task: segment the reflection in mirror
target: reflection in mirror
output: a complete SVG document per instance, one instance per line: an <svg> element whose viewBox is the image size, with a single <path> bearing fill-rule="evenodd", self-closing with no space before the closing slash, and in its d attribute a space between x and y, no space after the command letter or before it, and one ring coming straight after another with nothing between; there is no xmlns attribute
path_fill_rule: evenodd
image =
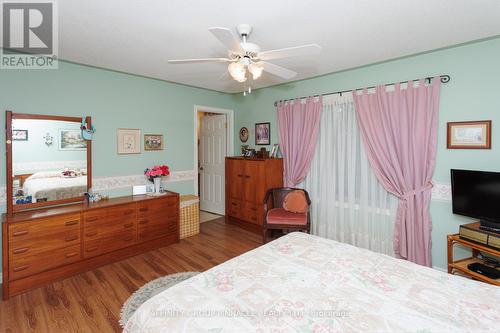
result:
<svg viewBox="0 0 500 333"><path fill-rule="evenodd" d="M12 136L13 204L18 205L81 197L87 190L87 142L81 137L80 123L66 121L33 119L12 119Z"/></svg>

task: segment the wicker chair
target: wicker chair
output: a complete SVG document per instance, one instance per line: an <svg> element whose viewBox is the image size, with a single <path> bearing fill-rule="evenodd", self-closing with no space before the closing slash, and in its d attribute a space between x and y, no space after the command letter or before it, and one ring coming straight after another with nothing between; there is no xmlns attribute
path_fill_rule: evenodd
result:
<svg viewBox="0 0 500 333"><path fill-rule="evenodd" d="M283 230L304 231L308 233L310 232L310 209L305 213L295 213L284 210L282 205L287 194L295 190L299 190L304 192L308 206L310 207L311 201L308 192L302 189L286 187L288 188L274 188L267 191L264 201L264 209L263 238L263 244L267 243L268 230L277 230L275 229Z"/></svg>

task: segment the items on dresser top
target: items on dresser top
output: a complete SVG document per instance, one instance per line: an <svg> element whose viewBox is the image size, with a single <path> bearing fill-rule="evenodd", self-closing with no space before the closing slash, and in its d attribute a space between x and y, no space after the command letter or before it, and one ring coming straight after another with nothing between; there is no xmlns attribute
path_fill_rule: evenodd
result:
<svg viewBox="0 0 500 333"><path fill-rule="evenodd" d="M160 197L138 196L119 197L94 203L83 203L66 206L61 206L34 211L20 212L10 216L3 214L3 298L23 292L64 277L153 249L174 243L179 240L179 195L173 192L169 192Z"/></svg>

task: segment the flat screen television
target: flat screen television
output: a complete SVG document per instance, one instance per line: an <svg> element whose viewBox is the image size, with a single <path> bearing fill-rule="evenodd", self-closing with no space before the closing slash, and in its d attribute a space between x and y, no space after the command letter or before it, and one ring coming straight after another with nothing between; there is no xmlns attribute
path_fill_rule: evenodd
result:
<svg viewBox="0 0 500 333"><path fill-rule="evenodd" d="M496 172L492 172L465 170L451 169L452 205L453 209L453 213L479 219L481 222L481 228L488 230L498 232L500 231L500 173Z"/></svg>

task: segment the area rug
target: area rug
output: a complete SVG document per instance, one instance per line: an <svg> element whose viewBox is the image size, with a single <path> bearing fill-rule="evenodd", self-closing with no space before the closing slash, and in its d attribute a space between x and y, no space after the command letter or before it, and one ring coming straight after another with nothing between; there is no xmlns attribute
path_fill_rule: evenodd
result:
<svg viewBox="0 0 500 333"><path fill-rule="evenodd" d="M128 320L142 304L152 297L173 286L198 274L200 272L183 272L181 273L177 273L158 278L147 283L131 295L124 304L121 311L119 323L124 328Z"/></svg>

